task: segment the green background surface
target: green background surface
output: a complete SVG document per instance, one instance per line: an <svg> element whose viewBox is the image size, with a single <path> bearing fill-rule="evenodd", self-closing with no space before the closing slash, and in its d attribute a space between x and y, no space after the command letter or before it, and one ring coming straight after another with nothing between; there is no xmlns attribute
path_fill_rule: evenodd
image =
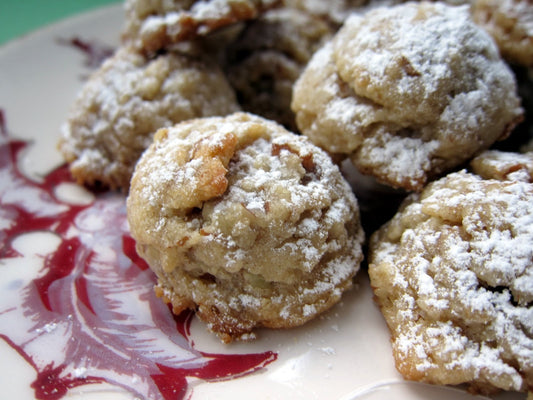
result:
<svg viewBox="0 0 533 400"><path fill-rule="evenodd" d="M0 45L1 45L13 39L31 32L39 28L58 21L65 18L106 5L122 3L122 0L0 0Z"/></svg>

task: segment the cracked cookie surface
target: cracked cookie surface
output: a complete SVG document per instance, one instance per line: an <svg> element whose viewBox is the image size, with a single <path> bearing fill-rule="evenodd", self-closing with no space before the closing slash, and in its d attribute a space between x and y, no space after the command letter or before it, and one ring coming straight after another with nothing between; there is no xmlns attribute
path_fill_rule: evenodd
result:
<svg viewBox="0 0 533 400"><path fill-rule="evenodd" d="M328 155L305 138L289 132L280 125L248 113L237 113L230 116L206 118L187 121L157 133L153 144L140 160L133 178L128 203L128 219L140 255L145 258L158 277L157 293L172 305L175 313L191 307L223 341L246 338L257 327L283 328L301 325L338 302L343 292L349 288L362 260L362 233L357 202L350 188Z"/></svg>
<svg viewBox="0 0 533 400"><path fill-rule="evenodd" d="M533 262L533 184L521 181L486 180L461 170L429 184L420 194L411 194L394 217L370 238L369 272L375 296L390 329L393 352L397 368L407 379L439 384L469 384L474 391L487 392L498 390L532 391L533 383Z"/></svg>
<svg viewBox="0 0 533 400"><path fill-rule="evenodd" d="M166 53L150 59L127 47L122 47L91 75L78 94L64 125L58 147L70 167L73 176L80 183L90 186L97 184L107 187L127 190L134 167L141 154L149 145L156 130L190 118L227 114L240 110L233 91L220 69L201 60L173 53Z"/></svg>
<svg viewBox="0 0 533 400"><path fill-rule="evenodd" d="M513 73L501 58L491 37L472 21L466 7L453 7L442 3L414 2L392 7L375 9L363 15L351 15L335 37L314 55L294 86L292 106L300 131L329 152L348 156L359 170L391 186L418 191L429 181L466 161L478 152L487 148L498 139L505 138L522 116Z"/></svg>

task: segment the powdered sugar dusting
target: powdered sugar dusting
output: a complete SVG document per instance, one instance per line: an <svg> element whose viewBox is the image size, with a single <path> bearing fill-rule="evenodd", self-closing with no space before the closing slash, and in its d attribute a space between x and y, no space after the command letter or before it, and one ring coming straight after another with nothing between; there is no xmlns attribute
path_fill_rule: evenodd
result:
<svg viewBox="0 0 533 400"><path fill-rule="evenodd" d="M361 21L361 16L355 15L346 20L347 33L352 29L357 29L357 34L352 36L343 32L338 37L338 46L348 52L348 56L337 62L341 77L348 82L352 82L354 71L369 75L364 78L371 82L365 94L380 104L377 90L382 85L395 94L396 107L412 109L412 101L417 99L419 112L431 106L428 102L435 102L440 107L439 103L447 100L434 97L436 93L441 93L443 84L448 86L459 71L456 59L462 57L461 52L466 51L475 58L475 62L485 66L498 58L498 52L486 33L476 28L471 20L466 6L458 7L450 7L439 2L429 7L410 5L399 7L382 8L372 11L366 21ZM406 73L396 74L396 69L399 65ZM380 24L388 24L387 29L380 29ZM389 79L395 79L394 85L390 86ZM373 23L367 24L369 18Z"/></svg>
<svg viewBox="0 0 533 400"><path fill-rule="evenodd" d="M71 161L71 171L79 182L91 185L97 182L113 188L127 188L135 165L142 152L149 146L157 129L170 126L180 121L196 117L227 114L238 109L233 90L220 70L199 60L176 53L165 53L152 58L145 57L124 45L93 74L80 91L63 128L59 148L67 160Z"/></svg>
<svg viewBox="0 0 533 400"><path fill-rule="evenodd" d="M200 308L199 316L225 341L249 332L257 325L287 327L300 325L338 302L343 292L352 286L352 280L363 257L361 246L364 236L360 223L357 202L351 189L330 157L304 137L293 134L274 122L246 113L236 113L225 117L216 117L191 120L160 131L155 135L154 143L143 156L134 175L128 202L128 215L132 232L139 243L149 243L139 247L158 276L162 291L178 285L179 296L167 296L179 310L187 296ZM225 181L216 195L201 197L214 181ZM213 305L217 311L216 321L210 316ZM210 165L214 162L212 154L220 158L221 164Z"/></svg>
<svg viewBox="0 0 533 400"><path fill-rule="evenodd" d="M466 161L504 135L522 114L513 73L499 55L498 49L491 37L472 21L467 6L453 7L441 2L408 2L396 6L376 8L364 14L354 14L348 18L333 39L316 52L294 86L292 106L299 129L316 143L329 151L348 155L359 170L388 185L418 192L430 180Z"/></svg>
<svg viewBox="0 0 533 400"><path fill-rule="evenodd" d="M154 15L146 16L138 22L140 26L139 34L141 43L136 44L149 53L154 53L159 50L201 35L207 35L215 30L243 20L248 20L258 16L261 11L272 7L280 0L264 0L258 1L242 0L238 1L222 0L204 0L193 2L189 8L185 5L172 8L165 13L165 6L160 7ZM134 30L135 21L130 21Z"/></svg>
<svg viewBox="0 0 533 400"><path fill-rule="evenodd" d="M325 216L325 226L332 226L335 222L344 220L354 206L353 202L349 205L343 195L332 203L331 194L327 182L334 180L333 176L339 173L337 167L326 159L324 154L316 152L306 140L300 140L292 135L281 136L268 140L262 138L257 140L244 151L239 152L230 164L230 169L237 172L224 196L224 201L219 202L214 208L212 217L214 221L220 220L218 216L230 212L227 205L240 204L255 216L260 216L274 227L287 222L277 218L279 214L271 216L270 203L276 200L278 205L289 218L296 218L299 214L291 215L291 209L298 210L309 209L309 216L296 221L295 227L288 226L287 238L296 237L296 240L289 240L281 246L280 250L303 255L301 267L310 272L319 263L325 252L335 248L335 243L318 246L309 239L318 232L323 232L323 240L327 239L327 230L323 228ZM293 169L286 167L292 162L289 157L294 157L293 151L297 151L301 158L312 154L315 171L309 181L301 183L302 175L306 173L301 165ZM319 208L315 210L316 204L323 203L323 207L329 206L327 214L323 215ZM279 154L272 152L278 145L281 149ZM290 150L289 144L294 147L297 143L297 150ZM275 195L282 198L274 200Z"/></svg>
<svg viewBox="0 0 533 400"><path fill-rule="evenodd" d="M533 150L525 153L506 152L495 150L487 150L472 160L470 164L472 168L473 172L487 179L511 180L516 181L533 182Z"/></svg>
<svg viewBox="0 0 533 400"><path fill-rule="evenodd" d="M425 172L431 168L431 164L430 160L435 152L438 150L439 144L436 140L426 142L419 138L412 138L396 136L386 133L382 133L368 139L366 142L369 148L357 152L357 162L363 166L366 165L379 164L380 173L399 183L404 182L408 182L407 186L416 187L419 181L424 181Z"/></svg>
<svg viewBox="0 0 533 400"><path fill-rule="evenodd" d="M165 189L171 184L182 185L186 184L192 186L196 185L196 172L201 164L202 160L200 159L190 161L184 165L180 165L175 162L176 153L181 146L185 149L189 149L189 145L183 140L176 139L170 149L161 147L156 149L155 156L147 161L147 167L148 174L142 177L143 195L147 198L149 203L153 206L157 205Z"/></svg>
<svg viewBox="0 0 533 400"><path fill-rule="evenodd" d="M481 179L465 172L452 174L430 185L422 194L410 197L410 204L373 238L370 272L379 297L386 292L394 301L385 315L395 314L395 321L387 320L393 332L393 345L399 369L409 376L419 375L431 381L442 383L482 382L507 390L522 390L528 385L522 376L531 372L533 361L533 311L530 306L533 298L533 185L525 182L503 182ZM384 271L391 276L387 280L393 287L385 288L386 283L379 278Z"/></svg>

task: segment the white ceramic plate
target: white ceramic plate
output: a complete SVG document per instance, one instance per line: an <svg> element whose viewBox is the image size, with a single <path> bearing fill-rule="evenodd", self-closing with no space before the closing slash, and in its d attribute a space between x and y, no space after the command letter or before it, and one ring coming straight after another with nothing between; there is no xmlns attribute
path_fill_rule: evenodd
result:
<svg viewBox="0 0 533 400"><path fill-rule="evenodd" d="M474 399L460 388L447 388L405 382L394 368L386 325L374 303L365 270L359 273L355 288L345 295L342 302L325 315L301 328L283 331L260 330L256 342L222 345L194 316L178 323L184 330L180 334L167 310L152 298L149 270L135 269L124 253L127 231L123 224L109 224L108 218L123 218L123 196L96 197L68 182L59 173L59 186L50 181L50 172L63 162L55 148L60 128L74 97L91 69L86 65L87 55L67 42L73 38L99 43L95 48L117 45L123 18L122 6L112 6L72 18L0 47L0 108L4 122L2 130L11 137L29 142L18 154L4 139L0 157L0 256L0 393L0 397L7 399L130 399L136 398L247 399L449 399ZM57 256L61 252L74 255L64 276L50 276L49 266L64 259ZM123 274L119 284L113 280L115 271L105 269L113 265L134 269L134 276ZM23 226L21 208L43 223L40 227L31 221L29 231ZM497 399L524 399L524 395L504 392ZM1 234L10 224L17 226L9 241ZM5 160L15 153L19 156L14 166ZM72 252L77 242L85 251ZM17 174L18 169L31 180ZM115 333L123 339L115 342ZM162 383L157 376L169 379Z"/></svg>

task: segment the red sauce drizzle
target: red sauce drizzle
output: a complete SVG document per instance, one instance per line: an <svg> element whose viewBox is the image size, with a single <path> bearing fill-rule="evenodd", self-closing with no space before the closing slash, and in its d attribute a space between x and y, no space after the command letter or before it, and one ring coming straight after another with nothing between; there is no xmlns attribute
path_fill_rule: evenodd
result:
<svg viewBox="0 0 533 400"><path fill-rule="evenodd" d="M23 175L17 167L18 155L28 144L8 138L4 112L0 108L0 172L9 179L0 183L0 258L7 260L25 256L14 247L14 241L23 235L35 232L48 232L59 238L59 246L42 258L42 267L36 277L15 279L7 284L10 289L0 298L0 337L20 354L37 372L37 378L32 384L37 400L59 400L72 388L93 383L106 382L119 386L139 397L169 400L184 399L188 389L187 377L192 377L210 381L230 379L249 374L276 360L277 355L270 351L254 354L211 354L197 350L190 336L191 311L175 317L153 292L154 277L145 262L135 251L135 243L127 231L124 195L99 193L89 205L75 205L61 201L56 194L57 186L66 183L73 183L67 168L63 166L51 172L39 183ZM46 346L39 346L40 341L46 341Z"/></svg>
<svg viewBox="0 0 533 400"><path fill-rule="evenodd" d="M77 37L73 37L69 39L59 38L58 43L76 48L86 57L85 61L85 65L90 68L96 68L102 64L102 62L113 54L115 50L113 47L94 41L90 41Z"/></svg>

